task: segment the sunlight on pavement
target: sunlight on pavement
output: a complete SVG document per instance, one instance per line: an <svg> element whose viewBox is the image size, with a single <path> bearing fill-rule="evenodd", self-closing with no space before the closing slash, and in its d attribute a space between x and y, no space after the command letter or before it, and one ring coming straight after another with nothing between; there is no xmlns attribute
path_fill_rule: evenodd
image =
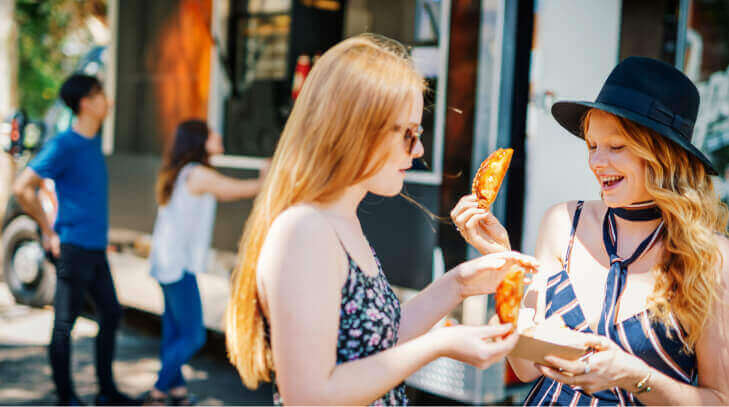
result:
<svg viewBox="0 0 729 407"><path fill-rule="evenodd" d="M0 283L0 345L46 345L50 342L51 330L53 322L53 312L51 307L40 309L16 304L10 291L5 283ZM96 322L87 318L78 317L71 336L75 338L90 337L95 337L99 327Z"/></svg>

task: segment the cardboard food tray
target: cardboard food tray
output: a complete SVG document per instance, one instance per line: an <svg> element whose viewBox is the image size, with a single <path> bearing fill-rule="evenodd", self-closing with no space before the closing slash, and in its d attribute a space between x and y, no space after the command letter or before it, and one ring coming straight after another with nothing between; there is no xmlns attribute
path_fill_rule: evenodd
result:
<svg viewBox="0 0 729 407"><path fill-rule="evenodd" d="M581 342L580 337L583 334L566 328L551 328L548 330L541 329L537 335L532 329L520 334L516 345L509 355L509 356L528 360L548 366L550 365L543 357L550 355L569 360L577 360L589 352L585 347L576 345Z"/></svg>

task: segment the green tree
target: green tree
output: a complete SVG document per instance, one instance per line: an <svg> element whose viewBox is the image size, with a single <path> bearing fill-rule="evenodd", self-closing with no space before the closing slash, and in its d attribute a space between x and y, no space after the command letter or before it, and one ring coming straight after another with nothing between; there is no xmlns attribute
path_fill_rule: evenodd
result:
<svg viewBox="0 0 729 407"><path fill-rule="evenodd" d="M20 105L32 117L40 118L56 98L61 83L73 70L84 51L89 49L93 44L93 40L86 26L86 20L89 16L106 17L106 0L15 0L15 17L18 27L18 94ZM86 48L80 52L85 43Z"/></svg>

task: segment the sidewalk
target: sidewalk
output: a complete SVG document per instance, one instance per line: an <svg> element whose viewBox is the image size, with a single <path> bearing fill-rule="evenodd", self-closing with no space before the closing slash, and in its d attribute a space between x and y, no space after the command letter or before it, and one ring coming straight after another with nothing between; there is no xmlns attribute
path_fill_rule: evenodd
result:
<svg viewBox="0 0 729 407"><path fill-rule="evenodd" d="M47 356L47 345L49 341L53 316L52 309L37 309L15 304L11 295L4 283L0 283L0 405L24 405L53 404L56 399ZM212 405L271 404L271 386L267 385L254 392L247 391L240 381L236 371L226 360L223 335L209 332L207 344L184 370L190 390L198 396L200 405ZM159 318L136 311L125 310L124 321L118 333L114 369L115 377L121 390L133 396L139 396L153 385L160 365L157 356L159 341ZM94 368L94 337L98 328L95 322L87 317L80 317L73 331L72 369L77 393L87 403L92 402L97 390Z"/></svg>

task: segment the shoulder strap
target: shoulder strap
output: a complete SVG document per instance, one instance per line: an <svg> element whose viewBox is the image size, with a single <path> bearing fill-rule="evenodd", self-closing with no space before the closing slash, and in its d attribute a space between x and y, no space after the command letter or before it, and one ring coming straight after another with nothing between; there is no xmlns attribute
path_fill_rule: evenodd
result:
<svg viewBox="0 0 729 407"><path fill-rule="evenodd" d="M563 267L566 271L569 264L569 260L574 242L576 231L579 221L582 209L583 209L584 201L578 201L576 207L571 230L570 235L569 243L564 256Z"/></svg>
<svg viewBox="0 0 729 407"><path fill-rule="evenodd" d="M352 260L352 259L337 230L334 226L320 210L312 205L310 207L318 214L329 227L333 232L341 248L344 252L349 264Z"/></svg>

